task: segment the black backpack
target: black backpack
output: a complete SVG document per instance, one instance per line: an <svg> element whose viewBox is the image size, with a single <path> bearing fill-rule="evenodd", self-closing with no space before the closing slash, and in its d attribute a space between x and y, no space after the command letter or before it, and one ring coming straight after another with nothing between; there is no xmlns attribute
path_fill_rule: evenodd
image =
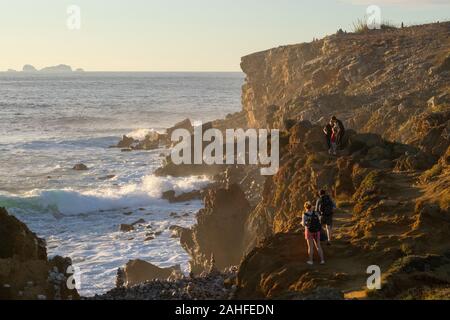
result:
<svg viewBox="0 0 450 320"><path fill-rule="evenodd" d="M331 216L333 213L334 208L334 204L330 197L327 195L326 195L321 198L321 202L319 207L318 209L322 216Z"/></svg>
<svg viewBox="0 0 450 320"><path fill-rule="evenodd" d="M310 213L312 214L305 214L307 218L305 222L306 228L307 228L309 232L314 233L321 231L322 227L319 215L315 212Z"/></svg>

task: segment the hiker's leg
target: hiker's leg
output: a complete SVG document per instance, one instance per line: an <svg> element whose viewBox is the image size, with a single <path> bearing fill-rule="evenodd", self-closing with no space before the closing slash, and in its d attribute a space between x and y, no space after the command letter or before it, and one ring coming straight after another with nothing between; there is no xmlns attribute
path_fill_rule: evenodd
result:
<svg viewBox="0 0 450 320"><path fill-rule="evenodd" d="M312 262L313 262L313 242L312 244L313 240L309 238L307 240L308 250L309 260L307 261Z"/></svg>
<svg viewBox="0 0 450 320"><path fill-rule="evenodd" d="M321 248L320 237L319 239L314 241L320 258L321 263L325 262L324 261L324 255L322 247Z"/></svg>
<svg viewBox="0 0 450 320"><path fill-rule="evenodd" d="M328 238L328 242L331 242L332 238L332 225L326 225L326 227Z"/></svg>

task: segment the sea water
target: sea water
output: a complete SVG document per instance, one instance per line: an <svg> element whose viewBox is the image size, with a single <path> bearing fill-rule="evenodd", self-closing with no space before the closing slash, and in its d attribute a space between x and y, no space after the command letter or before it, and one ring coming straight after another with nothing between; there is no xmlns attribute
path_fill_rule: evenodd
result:
<svg viewBox="0 0 450 320"><path fill-rule="evenodd" d="M202 206L200 200L171 205L160 197L164 191L173 190L179 193L201 188L209 183L208 177L194 177L178 178L153 176L154 170L160 166L168 150L125 152L109 147L117 143L123 134L142 139L149 131L161 131L186 118L206 122L240 110L240 91L244 76L240 73L91 73L50 75L46 74L0 73L0 205L26 223L31 230L46 240L49 256L59 255L71 257L80 274L81 294L87 296L104 292L113 287L117 269L131 259L142 259L162 267L179 264L186 272L188 257L179 244L179 240L171 237L170 225L189 227L195 222L195 214ZM119 231L119 224L133 222L141 219L147 221L133 232L125 233ZM89 167L89 171L75 171L71 168L78 163L83 163ZM144 241L149 232L162 233L153 240ZM180 218L170 216L175 212Z"/></svg>

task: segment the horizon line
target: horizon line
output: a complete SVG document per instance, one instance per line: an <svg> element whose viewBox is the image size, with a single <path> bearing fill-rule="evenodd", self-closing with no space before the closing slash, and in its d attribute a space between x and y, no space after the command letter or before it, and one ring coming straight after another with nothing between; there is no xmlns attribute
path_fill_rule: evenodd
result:
<svg viewBox="0 0 450 320"><path fill-rule="evenodd" d="M19 70L15 70L11 71L7 70L2 70L0 73L23 74L71 74L78 73L76 74L89 73L245 73L241 70L233 71L226 71L204 70L200 71L192 70L177 70L173 71L169 70L157 71L156 70L150 71L144 71L122 70L93 70L85 71L87 70L79 71L74 70L70 72L48 72L39 70L30 72Z"/></svg>

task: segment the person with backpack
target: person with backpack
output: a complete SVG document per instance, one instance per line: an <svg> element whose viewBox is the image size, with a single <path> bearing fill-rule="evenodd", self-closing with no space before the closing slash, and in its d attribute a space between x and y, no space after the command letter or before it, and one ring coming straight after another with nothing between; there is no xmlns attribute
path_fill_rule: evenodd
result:
<svg viewBox="0 0 450 320"><path fill-rule="evenodd" d="M342 121L340 120L335 116L333 116L331 120L331 121L333 124L333 126L337 126L339 128L335 131L337 131L336 142L337 147L340 148L342 147L343 138L345 133L345 127Z"/></svg>
<svg viewBox="0 0 450 320"><path fill-rule="evenodd" d="M331 197L327 194L325 190L321 190L319 193L319 199L317 200L315 209L320 215L320 219L321 223L326 229L328 238L327 245L331 245L332 234L334 209L337 207Z"/></svg>
<svg viewBox="0 0 450 320"><path fill-rule="evenodd" d="M321 226L319 214L311 209L313 209L311 202L307 201L304 205L305 211L302 216L302 224L305 228L305 238L307 242L309 259L306 264L312 265L314 264L313 260L314 256L314 247L316 248L321 261L320 264L325 264L323 249L322 250L320 238L322 226Z"/></svg>

